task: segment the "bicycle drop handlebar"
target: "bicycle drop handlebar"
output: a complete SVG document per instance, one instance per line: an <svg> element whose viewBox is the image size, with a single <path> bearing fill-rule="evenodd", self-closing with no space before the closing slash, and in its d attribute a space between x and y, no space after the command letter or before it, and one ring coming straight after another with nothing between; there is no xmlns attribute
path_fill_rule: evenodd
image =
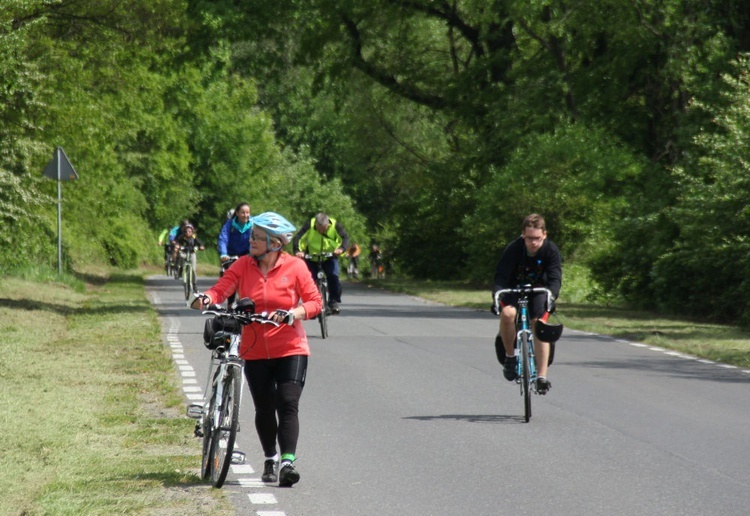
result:
<svg viewBox="0 0 750 516"><path fill-rule="evenodd" d="M525 285L521 287L497 290L494 295L494 305L495 311L498 315L500 312L499 308L500 306L500 299L504 294L514 293L527 296L534 293L545 293L547 298L547 307L552 307L553 295L549 289L542 287L532 287L529 285Z"/></svg>
<svg viewBox="0 0 750 516"><path fill-rule="evenodd" d="M309 260L322 262L335 256L335 254L333 253L328 253L308 254L306 253L304 256L305 259Z"/></svg>

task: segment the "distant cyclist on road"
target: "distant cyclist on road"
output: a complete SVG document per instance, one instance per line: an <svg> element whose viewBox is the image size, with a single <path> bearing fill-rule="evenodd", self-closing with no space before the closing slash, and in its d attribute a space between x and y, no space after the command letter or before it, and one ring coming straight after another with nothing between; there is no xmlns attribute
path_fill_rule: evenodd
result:
<svg viewBox="0 0 750 516"><path fill-rule="evenodd" d="M562 279L561 257L557 246L547 239L547 233L543 217L537 214L530 214L522 221L522 234L506 247L496 267L494 279L493 295L501 289L516 288L529 284L533 287L544 287L551 291L554 299L558 298ZM509 381L514 381L517 377L517 358L514 347L516 334L517 294L506 294L501 298L500 317L500 330L495 340L495 346L498 359L504 366L503 376ZM534 342L534 349L538 374L537 392L545 395L552 385L547 378L548 361L550 356L550 342L544 342L537 338ZM546 306L546 294L538 293L530 297L529 310L532 328L538 318L545 321L554 307Z"/></svg>
<svg viewBox="0 0 750 516"><path fill-rule="evenodd" d="M186 251L193 251L204 250L205 248L204 244L195 236L195 227L191 224L187 224L182 230L182 231L173 242L174 249L173 254L173 261L177 264L177 256L182 248ZM197 261L196 255L194 252L190 260L194 271L196 271Z"/></svg>
<svg viewBox="0 0 750 516"><path fill-rule="evenodd" d="M250 205L245 202L241 202L234 210L233 214L223 225L218 238L218 252L222 263L226 262L232 256L243 256L249 253L250 247L250 237L253 224L251 218L251 212Z"/></svg>
<svg viewBox="0 0 750 516"><path fill-rule="evenodd" d="M326 275L330 290L330 301L329 305L332 313L336 314L340 312L342 289L339 278L340 268L338 258L349 246L349 237L341 223L321 212L303 225L294 237L293 246L297 257L304 258L305 254L315 255L329 253L333 253L334 256L323 262L323 269ZM314 261L306 260L312 275L315 279L317 267Z"/></svg>
<svg viewBox="0 0 750 516"><path fill-rule="evenodd" d="M348 248L346 253L351 265L350 269L351 271L350 273L352 277L357 278L359 274L359 257L361 253L361 249L357 242L353 242Z"/></svg>

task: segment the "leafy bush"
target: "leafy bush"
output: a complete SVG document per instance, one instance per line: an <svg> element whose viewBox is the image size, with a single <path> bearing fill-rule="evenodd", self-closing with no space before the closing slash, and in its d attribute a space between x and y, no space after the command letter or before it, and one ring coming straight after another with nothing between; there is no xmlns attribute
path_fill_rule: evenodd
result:
<svg viewBox="0 0 750 516"><path fill-rule="evenodd" d="M468 267L472 280L491 280L496 264L505 246L520 234L522 218L535 211L545 217L549 238L560 247L564 259L584 260L593 255L599 247L608 245L612 237L611 224L617 210L625 205L625 195L631 182L643 173L644 167L632 152L602 130L580 124L562 126L552 133L534 134L529 137L513 152L507 166L493 172L491 181L477 193L475 210L463 220L463 232L467 237Z"/></svg>

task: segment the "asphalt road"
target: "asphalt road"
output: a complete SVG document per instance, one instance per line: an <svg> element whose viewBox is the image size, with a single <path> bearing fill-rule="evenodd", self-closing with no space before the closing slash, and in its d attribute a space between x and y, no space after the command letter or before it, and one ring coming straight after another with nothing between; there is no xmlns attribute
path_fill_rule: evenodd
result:
<svg viewBox="0 0 750 516"><path fill-rule="evenodd" d="M254 432L252 403L248 394L243 400L239 448L248 454L246 466L234 467L225 486L239 513L267 516L328 515L600 515L746 515L750 511L750 372L607 337L566 331L558 346L554 365L550 368L551 392L546 396L534 396L532 422L523 421L523 400L516 385L504 381L492 347L498 320L488 312L447 307L346 282L341 315L329 319L330 338L321 340L318 321L305 322L312 352L300 413L301 434L296 465L302 480L291 489L259 483L263 457ZM147 281L151 299L164 321L164 344L171 346L184 383L186 397L201 397L209 355L202 343L203 314L186 308L178 282L158 275ZM205 290L215 279L200 277L198 287Z"/></svg>

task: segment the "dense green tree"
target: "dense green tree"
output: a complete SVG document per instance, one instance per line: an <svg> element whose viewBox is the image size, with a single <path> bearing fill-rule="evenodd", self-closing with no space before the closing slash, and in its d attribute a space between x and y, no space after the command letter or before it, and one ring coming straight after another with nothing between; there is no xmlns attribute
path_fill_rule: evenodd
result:
<svg viewBox="0 0 750 516"><path fill-rule="evenodd" d="M676 203L666 214L679 231L674 243L660 253L653 267L653 295L661 307L674 311L682 310L723 321L750 323L750 245L750 134L750 60L746 55L737 60L733 74L724 74L723 103L712 105L696 102L693 109L710 112L712 121L696 137L696 153L674 172L679 186Z"/></svg>
<svg viewBox="0 0 750 516"><path fill-rule="evenodd" d="M477 206L464 220L462 226L467 245L471 275L475 280L489 281L502 251L509 242L520 234L520 225L523 217L536 211L545 217L550 237L559 247L565 258L583 263L609 249L613 238L612 223L619 211L625 207L644 176L650 173L648 162L601 129L586 128L580 124L571 124L551 133L532 135L516 149L508 162L479 193Z"/></svg>

